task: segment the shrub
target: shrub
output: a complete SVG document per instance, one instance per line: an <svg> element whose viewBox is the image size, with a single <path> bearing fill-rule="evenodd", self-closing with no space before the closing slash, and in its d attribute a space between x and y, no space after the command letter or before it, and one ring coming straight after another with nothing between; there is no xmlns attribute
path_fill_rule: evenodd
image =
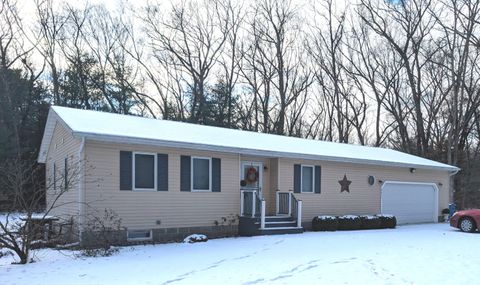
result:
<svg viewBox="0 0 480 285"><path fill-rule="evenodd" d="M446 209L443 209L441 213L444 215L446 214L450 214L450 210L448 208L444 208Z"/></svg>
<svg viewBox="0 0 480 285"><path fill-rule="evenodd" d="M191 243L204 242L208 241L208 237L206 235L200 234L193 234L191 235L186 237L183 242L186 243Z"/></svg>
<svg viewBox="0 0 480 285"><path fill-rule="evenodd" d="M103 215L96 213L88 217L86 225L86 230L83 237L84 239L84 244L81 249L81 255L90 257L103 256L111 256L120 250L112 246L121 243L121 238L119 238L119 233L122 232L121 220L117 214L111 209L105 209Z"/></svg>
<svg viewBox="0 0 480 285"><path fill-rule="evenodd" d="M337 217L338 219L339 224L338 227L339 230L356 230L360 229L362 224L359 216L351 215L344 215L346 216L341 216Z"/></svg>
<svg viewBox="0 0 480 285"><path fill-rule="evenodd" d="M395 228L397 222L395 216L391 215L377 215L379 218L381 222L381 228Z"/></svg>
<svg viewBox="0 0 480 285"><path fill-rule="evenodd" d="M318 216L313 218L312 223L312 230L315 231L336 231L338 228L339 223L337 218L333 216Z"/></svg>
<svg viewBox="0 0 480 285"><path fill-rule="evenodd" d="M0 258L6 257L9 256L13 256L13 253L10 251L6 251L0 250Z"/></svg>
<svg viewBox="0 0 480 285"><path fill-rule="evenodd" d="M380 229L382 224L380 218L376 216L364 215L365 216L360 216L361 221L361 225L362 229Z"/></svg>

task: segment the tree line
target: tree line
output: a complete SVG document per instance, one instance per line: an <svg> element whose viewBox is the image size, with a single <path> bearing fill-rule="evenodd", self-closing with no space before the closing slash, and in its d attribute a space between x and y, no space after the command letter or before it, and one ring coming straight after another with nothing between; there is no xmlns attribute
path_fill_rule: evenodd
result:
<svg viewBox="0 0 480 285"><path fill-rule="evenodd" d="M315 1L269 0L252 1L190 0L152 3L132 6L126 2L113 9L87 3L74 4L50 0L32 0L28 14L15 0L0 0L0 160L19 159L33 162L36 158L49 105L57 105L174 120L314 139L391 148L456 165L463 169L454 179L455 199L461 207L480 206L479 153L480 125L480 60L480 2L466 0L427 0L411 1L353 0L349 2L326 0Z"/></svg>

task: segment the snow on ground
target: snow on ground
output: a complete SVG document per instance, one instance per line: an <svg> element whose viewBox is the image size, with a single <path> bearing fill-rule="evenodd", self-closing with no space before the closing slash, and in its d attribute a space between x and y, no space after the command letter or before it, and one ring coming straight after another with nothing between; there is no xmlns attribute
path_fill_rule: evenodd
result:
<svg viewBox="0 0 480 285"><path fill-rule="evenodd" d="M184 243L128 247L122 248L118 254L110 257L84 258L74 258L71 251L40 250L36 252L38 262L26 265L10 265L11 257L0 259L0 284L70 284L272 284L444 284L450 280L458 284L478 284L480 257L480 234L467 234L451 228L446 224L425 224L421 225L400 226L396 229L383 230L329 232L307 232L303 234L215 239L204 243L188 244Z"/></svg>

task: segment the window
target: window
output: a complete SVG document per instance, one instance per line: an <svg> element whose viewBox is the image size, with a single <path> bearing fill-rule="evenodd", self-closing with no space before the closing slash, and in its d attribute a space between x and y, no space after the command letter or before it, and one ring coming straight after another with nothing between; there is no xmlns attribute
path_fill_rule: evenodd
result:
<svg viewBox="0 0 480 285"><path fill-rule="evenodd" d="M132 169L133 173L133 190L155 190L157 183L157 163L155 154L147 153L140 153L136 152L138 153L134 153L133 160L133 165Z"/></svg>
<svg viewBox="0 0 480 285"><path fill-rule="evenodd" d="M128 230L127 233L127 240L151 240L152 238L152 231L150 230Z"/></svg>
<svg viewBox="0 0 480 285"><path fill-rule="evenodd" d="M211 158L192 157L191 170L192 187L192 191L211 191L211 175L212 171L211 166Z"/></svg>
<svg viewBox="0 0 480 285"><path fill-rule="evenodd" d="M304 193L313 193L314 187L314 168L315 167L311 166L302 165L301 170L301 192Z"/></svg>

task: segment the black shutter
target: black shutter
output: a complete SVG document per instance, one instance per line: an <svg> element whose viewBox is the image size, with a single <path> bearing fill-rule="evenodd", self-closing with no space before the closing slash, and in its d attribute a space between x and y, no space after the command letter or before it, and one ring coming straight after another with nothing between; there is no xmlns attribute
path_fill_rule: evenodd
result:
<svg viewBox="0 0 480 285"><path fill-rule="evenodd" d="M53 166L53 190L56 191L57 189L57 173L56 164L54 161Z"/></svg>
<svg viewBox="0 0 480 285"><path fill-rule="evenodd" d="M301 191L301 165L299 164L295 164L294 167L294 193L300 193Z"/></svg>
<svg viewBox="0 0 480 285"><path fill-rule="evenodd" d="M68 159L69 158L65 157L64 162L64 189L62 190L67 191L69 190L68 169Z"/></svg>
<svg viewBox="0 0 480 285"><path fill-rule="evenodd" d="M181 191L191 191L191 157L189 156L183 156L182 154L181 158L180 173L180 185Z"/></svg>
<svg viewBox="0 0 480 285"><path fill-rule="evenodd" d="M120 190L132 190L132 152L128 151L120 151Z"/></svg>
<svg viewBox="0 0 480 285"><path fill-rule="evenodd" d="M317 166L319 165L315 166L315 186L314 184L315 193L321 194L321 166Z"/></svg>
<svg viewBox="0 0 480 285"><path fill-rule="evenodd" d="M160 191L168 191L168 154L157 154L157 190Z"/></svg>
<svg viewBox="0 0 480 285"><path fill-rule="evenodd" d="M221 159L217 158L212 158L212 192L221 192Z"/></svg>

